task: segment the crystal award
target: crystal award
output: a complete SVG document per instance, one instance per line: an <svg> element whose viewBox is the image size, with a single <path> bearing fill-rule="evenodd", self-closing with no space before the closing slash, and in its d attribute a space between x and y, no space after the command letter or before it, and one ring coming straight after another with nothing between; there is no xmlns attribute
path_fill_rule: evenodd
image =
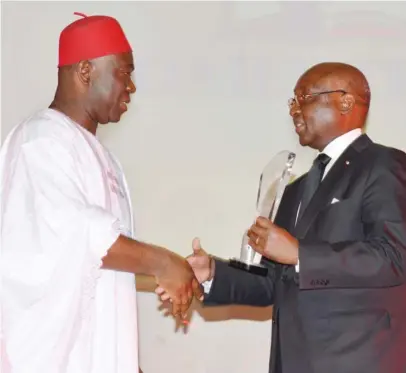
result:
<svg viewBox="0 0 406 373"><path fill-rule="evenodd" d="M280 152L274 156L268 164L264 168L260 177L257 197L256 210L256 217L262 216L268 218L273 222L276 216L279 205L286 187L290 181L292 174L292 168L297 154L286 150ZM229 266L258 275L266 276L268 271L267 267L261 264L262 256L253 250L253 248L248 244L249 238L246 231L243 237L239 260L234 258L229 261Z"/></svg>

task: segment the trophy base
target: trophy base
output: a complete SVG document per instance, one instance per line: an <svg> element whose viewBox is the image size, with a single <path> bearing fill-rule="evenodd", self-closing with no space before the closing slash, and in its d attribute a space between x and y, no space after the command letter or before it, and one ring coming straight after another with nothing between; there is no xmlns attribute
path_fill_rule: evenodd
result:
<svg viewBox="0 0 406 373"><path fill-rule="evenodd" d="M268 268L262 265L258 264L251 264L241 261L237 259L230 259L229 262L229 266L234 268L248 272L257 275L265 277L266 276L268 272Z"/></svg>

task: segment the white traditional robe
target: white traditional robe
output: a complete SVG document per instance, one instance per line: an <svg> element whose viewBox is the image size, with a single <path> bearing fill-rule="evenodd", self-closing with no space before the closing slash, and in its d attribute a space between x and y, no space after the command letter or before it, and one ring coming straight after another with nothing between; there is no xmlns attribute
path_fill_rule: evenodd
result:
<svg viewBox="0 0 406 373"><path fill-rule="evenodd" d="M138 350L135 275L127 273L100 269L101 259L120 234L133 236L132 212L127 185L120 164L94 136L64 115L54 110L46 109L36 114L15 128L5 140L0 155L1 207L1 244L0 249L1 289L1 373L138 373Z"/></svg>

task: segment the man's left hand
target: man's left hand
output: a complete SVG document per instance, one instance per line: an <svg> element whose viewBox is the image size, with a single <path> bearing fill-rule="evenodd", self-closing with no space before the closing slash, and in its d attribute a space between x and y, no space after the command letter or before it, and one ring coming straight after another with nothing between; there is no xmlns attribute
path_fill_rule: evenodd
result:
<svg viewBox="0 0 406 373"><path fill-rule="evenodd" d="M270 220L263 217L258 217L255 223L250 228L248 232L249 239L249 245L257 252L271 260L284 264L296 265L298 261L298 240L292 236L285 230L273 224Z"/></svg>

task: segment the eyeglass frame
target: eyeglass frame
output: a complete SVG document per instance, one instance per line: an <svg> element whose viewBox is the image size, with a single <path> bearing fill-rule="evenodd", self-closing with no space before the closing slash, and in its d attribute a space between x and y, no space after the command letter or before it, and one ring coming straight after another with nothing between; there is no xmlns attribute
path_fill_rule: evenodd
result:
<svg viewBox="0 0 406 373"><path fill-rule="evenodd" d="M303 101L306 101L308 98L320 96L320 95L325 94L337 93L348 94L348 92L344 90L340 89L339 90L335 90L319 92L314 93L310 94L300 95L300 97L303 97ZM296 95L294 97L289 99L288 101L288 105L290 109L296 104L299 108L300 106L300 104Z"/></svg>

